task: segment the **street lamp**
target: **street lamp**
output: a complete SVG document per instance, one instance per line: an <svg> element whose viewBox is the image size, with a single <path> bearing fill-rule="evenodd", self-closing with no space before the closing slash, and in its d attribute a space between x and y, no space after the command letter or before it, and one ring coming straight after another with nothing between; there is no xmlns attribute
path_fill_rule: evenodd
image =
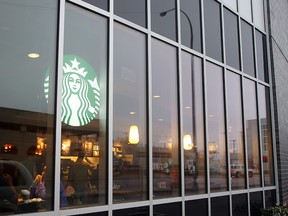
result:
<svg viewBox="0 0 288 216"><path fill-rule="evenodd" d="M186 17L189 24L190 30L190 46L192 50L193 48L193 27L190 19L188 15L181 9L180 8L180 12ZM160 16L163 17L167 15L167 13L171 12L172 11L176 9L174 8L167 10L160 13Z"/></svg>

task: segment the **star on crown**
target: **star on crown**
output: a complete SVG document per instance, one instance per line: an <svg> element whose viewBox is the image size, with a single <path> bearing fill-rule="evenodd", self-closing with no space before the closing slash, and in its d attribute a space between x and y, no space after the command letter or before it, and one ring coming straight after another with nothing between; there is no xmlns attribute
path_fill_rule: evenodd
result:
<svg viewBox="0 0 288 216"><path fill-rule="evenodd" d="M84 70L86 69L84 68L79 68L80 61L79 63L75 57L74 60L69 61L73 64L70 66L69 64L65 63L65 67L64 65L63 68L64 73L76 73L84 77L86 76L88 72Z"/></svg>

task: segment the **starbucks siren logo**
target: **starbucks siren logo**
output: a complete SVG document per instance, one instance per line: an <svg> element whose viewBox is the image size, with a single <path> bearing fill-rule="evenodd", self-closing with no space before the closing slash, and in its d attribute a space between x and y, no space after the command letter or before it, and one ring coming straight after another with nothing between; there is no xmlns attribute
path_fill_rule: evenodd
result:
<svg viewBox="0 0 288 216"><path fill-rule="evenodd" d="M62 108L61 119L63 123L73 126L82 126L87 124L92 121L95 116L99 113L100 103L100 88L98 84L97 79L96 73L94 70L86 61L79 57L74 55L65 55L64 58L63 72L62 83ZM45 80L44 87L45 96L48 100L49 75Z"/></svg>

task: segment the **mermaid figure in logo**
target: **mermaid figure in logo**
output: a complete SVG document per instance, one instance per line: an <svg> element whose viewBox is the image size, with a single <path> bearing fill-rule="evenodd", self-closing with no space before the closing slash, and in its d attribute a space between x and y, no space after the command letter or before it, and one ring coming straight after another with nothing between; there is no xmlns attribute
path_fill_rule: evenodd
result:
<svg viewBox="0 0 288 216"><path fill-rule="evenodd" d="M69 67L70 71L64 71L62 83L63 83L62 98L62 115L61 117L63 122L72 126L79 126L87 124L91 121L91 114L95 113L95 108L91 106L90 101L88 97L88 82L84 78L87 72L86 73L78 69L78 63L76 59L73 60L77 62L77 68L73 67Z"/></svg>

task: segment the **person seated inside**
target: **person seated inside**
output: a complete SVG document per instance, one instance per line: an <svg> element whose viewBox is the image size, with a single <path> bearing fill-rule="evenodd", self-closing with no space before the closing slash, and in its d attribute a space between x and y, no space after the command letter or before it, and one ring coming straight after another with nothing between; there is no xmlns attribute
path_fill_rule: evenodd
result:
<svg viewBox="0 0 288 216"><path fill-rule="evenodd" d="M3 173L3 164L0 163L0 211L7 211L11 210L12 211L16 210L17 206L18 198L18 194L13 184L13 179L9 174Z"/></svg>

